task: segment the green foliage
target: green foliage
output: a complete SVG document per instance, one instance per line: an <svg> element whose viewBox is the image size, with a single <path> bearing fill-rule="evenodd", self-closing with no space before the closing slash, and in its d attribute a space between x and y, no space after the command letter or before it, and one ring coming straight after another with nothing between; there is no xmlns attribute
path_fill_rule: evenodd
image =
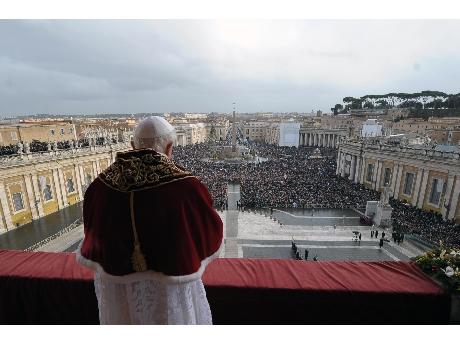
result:
<svg viewBox="0 0 460 345"><path fill-rule="evenodd" d="M454 94L449 94L439 91L425 90L417 93L389 93L381 95L367 95L357 98L350 96L344 97L343 100L344 106L340 109L337 104L331 109L335 114L339 112L346 112L352 109L360 109L364 108L369 109L382 109L394 107L417 109L460 109L460 93Z"/></svg>

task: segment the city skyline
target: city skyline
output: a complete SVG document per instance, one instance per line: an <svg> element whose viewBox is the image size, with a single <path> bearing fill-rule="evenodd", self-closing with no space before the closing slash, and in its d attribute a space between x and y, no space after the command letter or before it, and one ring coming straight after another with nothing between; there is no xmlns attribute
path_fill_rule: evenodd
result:
<svg viewBox="0 0 460 345"><path fill-rule="evenodd" d="M236 100L238 112L309 112L313 110L329 111L337 103L341 103L343 97L392 92L419 92L423 90L437 90L449 93L458 93L456 82L460 74L456 64L460 57L460 47L451 43L460 40L460 20L288 20L227 21L222 20L0 20L0 32L3 48L0 52L0 117L41 113L60 114L132 113L155 112L230 112Z"/></svg>

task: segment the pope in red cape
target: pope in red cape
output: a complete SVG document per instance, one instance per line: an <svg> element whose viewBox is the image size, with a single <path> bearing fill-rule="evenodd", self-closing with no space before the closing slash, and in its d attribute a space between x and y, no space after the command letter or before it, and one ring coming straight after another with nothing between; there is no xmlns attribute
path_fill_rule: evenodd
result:
<svg viewBox="0 0 460 345"><path fill-rule="evenodd" d="M133 144L134 150L117 154L116 160L93 181L85 193L83 212L85 237L80 246L77 256L80 263L96 270L95 280L96 292L98 298L101 323L210 323L211 317L207 300L199 302L190 313L190 301L182 301L189 315L183 311L174 313L168 305L173 299L176 306L184 297L181 288L196 291L196 296L190 298L196 302L198 296L206 299L201 277L207 264L218 255L223 235L222 220L212 206L213 201L206 187L193 175L172 161L172 147L175 135L173 127L161 117L150 117L140 123L134 133ZM134 304L150 305L150 309L134 310L129 304L133 298L133 285L141 289L153 290L159 295L151 300L136 300ZM122 294L117 297L127 301L122 309L112 310L105 305L118 302L109 300L109 289ZM145 291L134 293L137 297ZM152 310L162 310L153 314ZM144 284L152 285L147 289Z"/></svg>

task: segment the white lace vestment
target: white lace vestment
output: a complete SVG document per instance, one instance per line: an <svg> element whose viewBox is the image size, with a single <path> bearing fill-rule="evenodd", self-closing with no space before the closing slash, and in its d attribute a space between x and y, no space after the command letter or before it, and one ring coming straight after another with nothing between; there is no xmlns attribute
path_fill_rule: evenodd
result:
<svg viewBox="0 0 460 345"><path fill-rule="evenodd" d="M201 279L183 283L171 283L150 279L134 280L130 278L125 282L113 281L104 277L105 276L96 270L94 282L96 294L98 301L100 324L204 324L208 325L212 324L212 318L204 287Z"/></svg>
<svg viewBox="0 0 460 345"><path fill-rule="evenodd" d="M100 325L112 324L173 324L186 325L191 324L212 325L212 315L201 278L208 263L219 256L221 247L211 256L203 260L197 272L186 276L167 276L161 273L152 271L140 272L122 276L114 276L106 273L98 263L85 258L81 254L81 243L76 252L76 258L78 262L94 271L94 285L98 302Z"/></svg>

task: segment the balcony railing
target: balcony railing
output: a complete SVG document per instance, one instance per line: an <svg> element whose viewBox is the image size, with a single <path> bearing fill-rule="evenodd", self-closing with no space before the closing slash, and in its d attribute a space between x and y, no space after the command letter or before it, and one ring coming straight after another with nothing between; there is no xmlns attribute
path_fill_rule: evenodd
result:
<svg viewBox="0 0 460 345"><path fill-rule="evenodd" d="M203 279L215 324L445 324L450 322L451 297L414 265L406 262L310 262L290 260L261 259L217 259L207 267ZM97 324L99 320L92 271L77 264L74 253L49 253L0 250L0 324Z"/></svg>

